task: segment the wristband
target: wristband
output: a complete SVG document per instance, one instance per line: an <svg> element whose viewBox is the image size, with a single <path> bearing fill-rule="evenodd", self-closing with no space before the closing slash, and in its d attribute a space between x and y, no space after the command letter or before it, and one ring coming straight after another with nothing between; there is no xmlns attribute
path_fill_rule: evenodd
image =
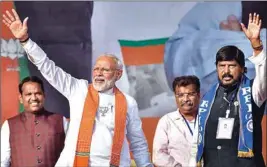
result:
<svg viewBox="0 0 267 167"><path fill-rule="evenodd" d="M24 43L28 41L29 39L29 38L28 36L25 40L21 41L20 42L20 43Z"/></svg>
<svg viewBox="0 0 267 167"><path fill-rule="evenodd" d="M255 46L252 45L252 48L255 50L262 50L263 49L263 45L261 39L260 41L260 45L255 47Z"/></svg>

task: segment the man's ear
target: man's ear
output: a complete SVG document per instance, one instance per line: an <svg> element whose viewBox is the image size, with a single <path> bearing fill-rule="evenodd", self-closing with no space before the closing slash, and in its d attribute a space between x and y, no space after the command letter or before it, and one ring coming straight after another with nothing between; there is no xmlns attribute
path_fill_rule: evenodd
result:
<svg viewBox="0 0 267 167"><path fill-rule="evenodd" d="M117 70L116 76L117 74L117 79L115 80L119 80L121 78L123 70Z"/></svg>
<svg viewBox="0 0 267 167"><path fill-rule="evenodd" d="M22 105L23 103L22 94L19 94L19 100Z"/></svg>
<svg viewBox="0 0 267 167"><path fill-rule="evenodd" d="M201 93L199 91L197 94L198 98L201 98Z"/></svg>

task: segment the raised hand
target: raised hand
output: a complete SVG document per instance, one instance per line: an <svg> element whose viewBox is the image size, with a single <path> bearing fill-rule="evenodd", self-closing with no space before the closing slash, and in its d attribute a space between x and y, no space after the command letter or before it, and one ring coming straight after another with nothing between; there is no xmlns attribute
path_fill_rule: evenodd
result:
<svg viewBox="0 0 267 167"><path fill-rule="evenodd" d="M23 24L21 21L17 13L13 8L12 11L13 15L8 11L6 11L6 14L3 14L3 22L11 31L15 37L21 41L25 41L28 37L28 27L27 25L28 17L24 19Z"/></svg>
<svg viewBox="0 0 267 167"><path fill-rule="evenodd" d="M250 12L249 17L249 19L248 28L245 27L243 23L241 23L241 27L246 36L251 42L256 41L258 41L260 39L260 35L261 23L262 23L260 19L259 18L259 14L254 13L252 17L252 15Z"/></svg>

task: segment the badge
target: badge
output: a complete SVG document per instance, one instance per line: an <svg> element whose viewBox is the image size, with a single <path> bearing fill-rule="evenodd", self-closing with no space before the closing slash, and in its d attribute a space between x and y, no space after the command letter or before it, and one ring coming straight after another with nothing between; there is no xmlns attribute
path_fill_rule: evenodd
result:
<svg viewBox="0 0 267 167"><path fill-rule="evenodd" d="M234 125L234 118L221 118L220 116L217 129L216 139L230 139L232 138L232 134Z"/></svg>
<svg viewBox="0 0 267 167"><path fill-rule="evenodd" d="M239 105L238 101L235 101L234 104L235 108L236 107Z"/></svg>

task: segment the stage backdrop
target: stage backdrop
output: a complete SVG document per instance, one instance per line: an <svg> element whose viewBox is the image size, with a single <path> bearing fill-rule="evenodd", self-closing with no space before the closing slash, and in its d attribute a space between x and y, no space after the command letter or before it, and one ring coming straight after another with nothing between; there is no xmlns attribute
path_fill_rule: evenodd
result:
<svg viewBox="0 0 267 167"><path fill-rule="evenodd" d="M251 46L241 31L236 22L227 29L220 23L226 21L229 15L235 15L238 21L247 20L248 11L262 11L258 4L239 2L174 2L95 2L92 20L93 62L102 53L114 53L125 62L124 73L122 79L118 82L117 86L127 92L137 100L139 107L139 114L142 118L143 126L149 144L149 148L152 153L152 146L155 129L159 118L166 113L176 110L176 106L173 94L171 88L171 84L175 76L194 74L200 77L202 87L201 92L204 93L210 85L216 81L215 56L218 49L224 45L235 44L243 50L246 56L246 64L249 70L248 75L252 79L255 74L254 66L247 59L252 53ZM264 157L266 157L266 115L262 121L263 129L263 143ZM265 44L266 38L266 27L264 27L261 34ZM261 16L266 18L263 13L261 12Z"/></svg>
<svg viewBox="0 0 267 167"><path fill-rule="evenodd" d="M170 86L172 81L175 76L194 74L200 77L202 86L201 92L204 93L209 86L216 79L214 62L217 49L222 46L228 44L235 44L245 51L246 59L251 53L251 49L241 32L236 25L231 25L233 28L224 29L221 23L226 20L229 15L235 15L240 22L242 19L242 13L247 13L247 8L242 2L209 2L205 3L185 2L94 2L94 7L92 19L88 19L88 24L91 23L92 45L92 63L94 63L99 54L106 53L112 53L117 55L124 63L124 72L122 78L117 84L119 88L128 93L135 98L138 103L139 111L143 124L143 128L149 144L149 148L151 153L154 134L157 123L160 117L169 112L176 110L175 100ZM17 40L15 40L8 29L1 23L1 123L5 120L17 114L23 110L18 101L18 83L26 76L30 75L29 66L28 62L23 55L24 53ZM264 158L266 158L266 115L262 121L263 129L263 142ZM14 3L10 2L1 2L1 12L8 10L14 7ZM255 72L252 65L246 60L249 70L248 77L253 78ZM90 50L88 48L88 54L86 58L78 59L81 61L86 60L91 63ZM58 58L64 63L64 55L58 55ZM80 69L79 65L73 65L74 70ZM261 39L266 39L266 30L261 32L265 38ZM83 70L87 70L91 68L91 64ZM219 11L218 6L225 7ZM68 115L67 111L63 111L63 114ZM90 18L85 11L85 17Z"/></svg>
<svg viewBox="0 0 267 167"><path fill-rule="evenodd" d="M24 77L29 76L29 73L26 59L24 56L24 51L20 44L18 40L14 39L13 35L11 33L7 28L1 21L1 54L0 60L1 66L1 119L1 123L8 118L14 116L23 111L23 107L20 104L18 98L18 84ZM14 9L13 2L1 2L1 19L2 21L2 15L3 11Z"/></svg>
<svg viewBox="0 0 267 167"><path fill-rule="evenodd" d="M55 62L59 66L68 73L77 78L82 79L91 80L91 66L92 62L91 49L91 29L90 22L92 14L93 5L93 1L73 2L53 2L49 1L45 2L37 1L30 1L24 2L18 1L14 2L10 1L1 2L1 19L2 17L2 13L15 7L22 20L27 17L29 17L28 25L29 27L28 32L32 40L36 42L47 54L49 58ZM49 111L62 114L67 117L69 117L69 105L67 99L56 90L44 79L39 71L24 55L24 51L19 42L20 41L14 39L11 33L1 20L1 111L2 115L1 119L1 123L8 118L17 114L18 113L23 111L23 107L19 104L18 97L18 85L21 80L27 76L32 75L40 77L43 81L46 95L45 108Z"/></svg>

